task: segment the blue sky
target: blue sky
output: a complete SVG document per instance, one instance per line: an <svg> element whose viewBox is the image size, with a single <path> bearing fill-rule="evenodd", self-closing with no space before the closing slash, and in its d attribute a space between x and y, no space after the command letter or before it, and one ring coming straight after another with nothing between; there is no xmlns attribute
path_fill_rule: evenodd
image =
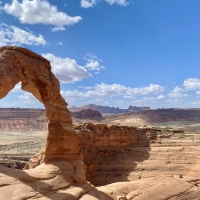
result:
<svg viewBox="0 0 200 200"><path fill-rule="evenodd" d="M45 57L51 61L52 71L61 82L61 93L70 106L68 107L85 105L90 103L95 104L126 108L130 105L141 106L149 106L153 108L191 108L200 107L200 25L200 0L61 0L57 1L49 0L0 0L0 46L12 45L25 47ZM29 107L38 108L43 106L32 95L21 90L19 83L5 98L0 101L0 107Z"/></svg>

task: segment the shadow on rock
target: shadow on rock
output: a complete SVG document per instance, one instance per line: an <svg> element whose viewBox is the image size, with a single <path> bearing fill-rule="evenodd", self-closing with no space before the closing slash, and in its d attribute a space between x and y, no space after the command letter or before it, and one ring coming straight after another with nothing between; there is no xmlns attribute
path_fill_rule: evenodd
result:
<svg viewBox="0 0 200 200"><path fill-rule="evenodd" d="M141 178L142 173L143 169L139 169L135 170L137 167L137 163L142 162L148 159L150 155L149 139L146 133L148 130L142 129L129 130L129 135L130 141L127 137L128 134L123 134L128 130L127 127L120 127L120 131L118 127L116 127L113 129L109 127L109 131L102 133L103 131L98 134L93 125L92 135L90 132L90 136L84 132L84 137L88 136L86 140L83 137L81 141L88 141L83 143L81 149L84 156L84 161L86 164L87 178L93 185L98 186L104 185L116 182L128 181L133 180L137 180ZM116 142L116 146L112 145L108 146L107 141L111 143L111 142L119 140L117 144ZM93 138L90 146L89 142ZM110 142L108 139L113 140ZM123 141L125 143L119 143ZM106 139L106 134L108 136ZM113 131L115 134L114 136ZM108 147L102 147L107 146Z"/></svg>

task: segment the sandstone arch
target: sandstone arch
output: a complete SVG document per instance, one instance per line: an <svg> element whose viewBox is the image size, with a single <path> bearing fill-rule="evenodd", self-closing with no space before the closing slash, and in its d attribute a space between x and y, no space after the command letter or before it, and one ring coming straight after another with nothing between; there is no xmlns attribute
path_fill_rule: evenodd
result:
<svg viewBox="0 0 200 200"><path fill-rule="evenodd" d="M5 97L14 87L17 83L22 82L22 90L30 92L42 103L43 103L46 109L46 115L49 121L48 124L48 131L45 144L44 151L45 156L43 162L48 163L55 159L65 159L72 160L81 161L79 153L79 148L78 139L73 126L71 117L69 112L67 108L67 104L60 94L60 85L58 80L51 71L50 62L41 56L27 49L23 48L10 46L0 47L0 99ZM83 175L79 181L84 183L85 179ZM81 165L79 165L77 168L83 171Z"/></svg>

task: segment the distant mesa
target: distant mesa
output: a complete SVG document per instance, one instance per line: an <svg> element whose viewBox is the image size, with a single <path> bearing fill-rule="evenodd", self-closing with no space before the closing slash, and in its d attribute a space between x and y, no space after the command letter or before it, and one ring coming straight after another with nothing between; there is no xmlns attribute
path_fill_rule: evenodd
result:
<svg viewBox="0 0 200 200"><path fill-rule="evenodd" d="M139 112L145 110L150 110L150 107L146 106L138 107L130 105L128 109L121 109L117 107L104 106L92 104L87 104L89 105L85 105L81 107L72 106L72 107L68 109L72 112L75 111L79 111L84 109L88 109L97 110L101 113L111 113L116 114L130 112L130 111L133 112Z"/></svg>
<svg viewBox="0 0 200 200"><path fill-rule="evenodd" d="M80 119L84 119L97 120L102 120L102 115L98 110L86 109L82 109L82 110L74 112L71 112L71 115L76 118Z"/></svg>
<svg viewBox="0 0 200 200"><path fill-rule="evenodd" d="M145 106L139 107L130 105L128 109L128 111L135 111L139 112L145 110L150 110L150 107L149 106Z"/></svg>

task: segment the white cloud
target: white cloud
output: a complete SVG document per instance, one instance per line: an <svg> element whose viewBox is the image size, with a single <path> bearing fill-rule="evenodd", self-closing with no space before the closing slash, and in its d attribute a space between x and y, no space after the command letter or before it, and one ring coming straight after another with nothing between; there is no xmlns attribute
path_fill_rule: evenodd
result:
<svg viewBox="0 0 200 200"><path fill-rule="evenodd" d="M56 27L52 28L53 33L54 32L67 30L63 27Z"/></svg>
<svg viewBox="0 0 200 200"><path fill-rule="evenodd" d="M168 94L169 98L176 98L187 97L188 95L183 93L186 91L182 88L176 86L174 89L175 90L173 90Z"/></svg>
<svg viewBox="0 0 200 200"><path fill-rule="evenodd" d="M111 5L116 3L116 4L124 6L127 6L129 3L125 0L104 0Z"/></svg>
<svg viewBox="0 0 200 200"><path fill-rule="evenodd" d="M183 102L183 99L169 99L164 102L173 103L178 103Z"/></svg>
<svg viewBox="0 0 200 200"><path fill-rule="evenodd" d="M27 100L25 101L29 100L28 101L32 100L36 100L36 99L31 93L25 92L24 93L24 94L17 96L22 100Z"/></svg>
<svg viewBox="0 0 200 200"><path fill-rule="evenodd" d="M57 42L57 45L63 45L63 43L61 42Z"/></svg>
<svg viewBox="0 0 200 200"><path fill-rule="evenodd" d="M99 59L98 60L97 56L93 55L95 54L89 53L91 54L87 54L84 58L87 62L84 67L88 69L89 70L96 70L98 71L102 69L104 69L106 68L99 63L103 61Z"/></svg>
<svg viewBox="0 0 200 200"><path fill-rule="evenodd" d="M44 0L22 0L21 4L18 0L12 0L12 4L5 4L3 8L5 12L16 17L20 20L21 23L35 24L40 23L48 25L53 25L60 28L56 30L60 29L64 30L60 27L66 26L64 25L72 25L79 22L82 18L79 16L72 17L67 15L66 13L58 11L56 6L51 5L48 1Z"/></svg>
<svg viewBox="0 0 200 200"><path fill-rule="evenodd" d="M138 95L155 94L162 92L164 89L162 86L158 85L150 84L150 86L143 87L139 88L134 88L126 87L122 85L118 84L114 84L110 85L103 83L96 85L90 89L82 92L82 91L75 90L73 91L63 91L60 93L67 98L102 98L118 96L129 97L131 96L132 98L136 95Z"/></svg>
<svg viewBox="0 0 200 200"><path fill-rule="evenodd" d="M164 99L166 97L164 95L160 95L156 98L159 99Z"/></svg>
<svg viewBox="0 0 200 200"><path fill-rule="evenodd" d="M122 105L124 102L123 100L118 100L114 101L114 103Z"/></svg>
<svg viewBox="0 0 200 200"><path fill-rule="evenodd" d="M52 71L59 80L60 81L63 83L71 83L76 81L80 81L81 79L86 78L91 76L83 66L79 66L75 60L74 59L57 57L50 53L46 53L48 54L42 54L42 56L49 60L51 62L52 70Z"/></svg>
<svg viewBox="0 0 200 200"><path fill-rule="evenodd" d="M85 102L85 104L92 104L96 103L97 104L102 104L100 105L105 104L103 105L108 104L110 103L104 99L100 98L95 98L97 99L88 100L90 101Z"/></svg>
<svg viewBox="0 0 200 200"><path fill-rule="evenodd" d="M99 2L103 0L81 0L80 4L81 6L81 7L85 8L89 8L94 6L95 5ZM110 4L110 5L115 4L115 3L119 5L126 6L130 3L125 0L106 0L104 1Z"/></svg>
<svg viewBox="0 0 200 200"><path fill-rule="evenodd" d="M189 78L185 80L183 84L186 89L191 90L200 90L200 79L196 78Z"/></svg>
<svg viewBox="0 0 200 200"><path fill-rule="evenodd" d="M152 93L157 94L163 91L164 91L164 87L161 86L157 84L151 84L148 86L139 88L135 88L130 92L130 95L132 91L133 93L137 94L141 94L143 95Z"/></svg>
<svg viewBox="0 0 200 200"><path fill-rule="evenodd" d="M95 5L96 5L99 0L81 0L81 1L80 3L81 7L85 8L89 8L94 6Z"/></svg>
<svg viewBox="0 0 200 200"><path fill-rule="evenodd" d="M24 45L46 45L47 43L44 39L42 35L40 34L37 36L35 35L31 32L30 31L26 31L17 27L13 26L8 26L7 24L3 23L1 23L0 26L0 46L11 45L15 45L19 46Z"/></svg>
<svg viewBox="0 0 200 200"><path fill-rule="evenodd" d="M87 87L83 86L79 86L77 87L82 88L86 90L89 90L93 88L92 86L85 86Z"/></svg>
<svg viewBox="0 0 200 200"><path fill-rule="evenodd" d="M154 102L155 98L153 97L145 97L141 99L138 99L131 102L135 104L136 103L142 104L140 103L145 103L149 102L154 103L155 101Z"/></svg>
<svg viewBox="0 0 200 200"><path fill-rule="evenodd" d="M37 99L37 98L33 96L33 94L28 92L24 92L23 94L18 96L20 100L19 104L20 106L23 105L23 106L26 105L30 105L34 106L33 105L37 106L42 103Z"/></svg>
<svg viewBox="0 0 200 200"><path fill-rule="evenodd" d="M199 95L200 95L200 91L196 91L196 94Z"/></svg>
<svg viewBox="0 0 200 200"><path fill-rule="evenodd" d="M30 107L35 108L44 108L44 105L31 94L32 93L25 92L21 90L21 92L24 92L18 96L18 98L13 96L12 99L13 100L11 103L8 97L6 97L2 100L2 104L0 101L0 106L7 107L15 107L30 108ZM6 98L8 98L8 101L6 101ZM17 90L16 92L18 92Z"/></svg>

